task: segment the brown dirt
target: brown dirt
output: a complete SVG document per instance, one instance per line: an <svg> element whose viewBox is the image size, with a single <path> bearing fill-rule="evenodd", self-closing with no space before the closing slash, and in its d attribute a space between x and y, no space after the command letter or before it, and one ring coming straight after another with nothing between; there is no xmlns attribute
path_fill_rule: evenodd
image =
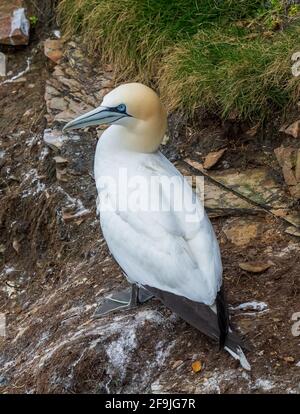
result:
<svg viewBox="0 0 300 414"><path fill-rule="evenodd" d="M247 355L252 367L251 375L243 372L225 352L219 352L216 345L175 316L157 301L151 301L140 310L96 320L91 318L97 303L104 294L126 284L121 271L110 255L100 232L94 206L96 194L92 174L93 155L96 142L94 133L82 133L80 141L68 143L62 154L69 158L73 172L65 183L57 183L52 149L41 159L44 146L41 136L46 126L44 96L45 84L52 67L43 55L41 43L35 41L30 47L9 54L10 70L17 72L23 68L27 55L34 55L31 70L25 75L26 81L0 86L0 150L5 152L5 157L0 160L0 243L2 247L0 255L0 311L7 315L7 337L0 340L0 391L4 393L37 392L41 393L166 392L223 392L227 393L288 392L299 392L300 369L299 338L292 335L292 314L300 311L300 280L299 239L284 233L285 223L264 212L252 219L260 220L261 232L251 243L243 247L234 245L227 240L222 228L232 218L224 217L212 219L222 250L225 284L229 303L233 306L254 300L264 302L269 306L267 312L232 312L233 325L247 337L253 348ZM266 165L271 166L280 178L281 173L273 155L273 149L287 138L279 134L248 138L244 133L248 126L239 127L239 137L228 136L228 128L215 118L208 118L200 124L184 126L178 115L171 119L171 139L165 151L172 160L188 157L200 159L210 151L226 146L230 148L215 168L219 169L227 163L232 168ZM79 199L92 213L82 221L65 223L62 217L62 210L67 204L67 195ZM272 261L273 265L262 274L251 274L240 269L238 263L253 260ZM196 359L202 360L204 369L198 374L192 373L191 364ZM38 191L38 184L44 184L43 191ZM120 362L116 357L120 354L124 355Z"/></svg>

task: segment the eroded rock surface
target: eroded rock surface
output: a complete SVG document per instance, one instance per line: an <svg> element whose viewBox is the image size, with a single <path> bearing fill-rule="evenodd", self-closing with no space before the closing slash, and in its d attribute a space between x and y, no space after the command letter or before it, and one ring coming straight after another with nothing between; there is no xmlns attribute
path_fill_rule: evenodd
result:
<svg viewBox="0 0 300 414"><path fill-rule="evenodd" d="M65 47L64 57L59 65L56 65L50 79L46 81L45 99L48 114L47 118L49 125L55 123L65 123L79 115L92 109L99 106L105 94L111 90L114 84L113 76L113 72L105 70L101 72L94 70L84 53L74 42L69 42ZM57 56L51 58L58 61ZM54 42L61 42L58 39Z"/></svg>
<svg viewBox="0 0 300 414"><path fill-rule="evenodd" d="M274 150L276 157L282 169L283 176L286 183L293 198L299 201L300 197L300 149L293 147L287 147L281 146Z"/></svg>

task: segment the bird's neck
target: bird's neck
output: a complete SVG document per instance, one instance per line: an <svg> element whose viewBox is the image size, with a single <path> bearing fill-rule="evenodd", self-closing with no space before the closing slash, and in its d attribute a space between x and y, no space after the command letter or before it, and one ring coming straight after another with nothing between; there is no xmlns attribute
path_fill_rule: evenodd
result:
<svg viewBox="0 0 300 414"><path fill-rule="evenodd" d="M160 120L151 119L146 122L144 121L138 121L134 128L126 129L126 143L129 149L136 152L151 153L157 151L163 139L165 133L166 127L166 123Z"/></svg>
<svg viewBox="0 0 300 414"><path fill-rule="evenodd" d="M105 131L99 141L103 141L103 150L115 152L119 150L128 150L133 152L148 153L152 153L157 151L163 139L166 130L167 124L166 116L158 118L149 119L146 121L138 120L132 125L125 126L119 125L112 125Z"/></svg>

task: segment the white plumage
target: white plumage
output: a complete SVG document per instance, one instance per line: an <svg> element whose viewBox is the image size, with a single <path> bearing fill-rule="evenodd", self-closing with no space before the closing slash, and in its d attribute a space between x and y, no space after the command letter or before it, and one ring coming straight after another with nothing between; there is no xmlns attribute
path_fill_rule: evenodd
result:
<svg viewBox="0 0 300 414"><path fill-rule="evenodd" d="M112 254L125 272L130 282L147 285L179 295L212 306L221 284L222 268L218 244L210 222L201 205L199 200L192 204L191 187L175 167L159 152L147 154L141 153L134 154L124 149L116 153L113 148L115 147L112 136L122 137L124 133L120 126L113 126L104 132L98 142L95 159L95 177L99 198L101 212L100 217L102 231ZM183 211L177 211L173 208L169 211L139 211L138 207L131 210L121 211L105 211L105 207L100 204L108 202L107 197L113 207L117 203L119 186L114 185L125 177L120 176L120 171L127 175L128 182L138 176L143 176L147 181L149 185L139 185L133 189L134 197L138 204L140 200L158 198L167 199L166 204L174 205L168 202L170 197L169 184L167 180L163 181L159 193L159 188L152 188L150 182L154 176L173 177L178 178L172 181L178 188L174 190L175 194L185 194L188 205L183 205ZM108 182L102 177L114 177L113 182Z"/></svg>

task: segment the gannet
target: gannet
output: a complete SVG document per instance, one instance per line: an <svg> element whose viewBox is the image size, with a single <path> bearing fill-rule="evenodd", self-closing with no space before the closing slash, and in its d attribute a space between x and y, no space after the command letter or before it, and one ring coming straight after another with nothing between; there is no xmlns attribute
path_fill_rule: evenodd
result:
<svg viewBox="0 0 300 414"><path fill-rule="evenodd" d="M98 316L117 309L132 308L154 296L189 323L213 339L219 341L220 348L224 348L248 370L250 366L242 350L244 343L230 328L228 312L222 284L222 266L219 246L213 228L201 202L195 195L188 182L159 149L167 128L167 114L158 96L150 87L137 83L127 83L119 86L106 95L99 107L67 123L63 130L68 130L104 124L110 125L102 134L97 143L94 165L94 175L98 193L97 204L102 232L111 253L122 269L132 288L117 292L104 300L97 312ZM181 206L175 208L176 203Z"/></svg>

